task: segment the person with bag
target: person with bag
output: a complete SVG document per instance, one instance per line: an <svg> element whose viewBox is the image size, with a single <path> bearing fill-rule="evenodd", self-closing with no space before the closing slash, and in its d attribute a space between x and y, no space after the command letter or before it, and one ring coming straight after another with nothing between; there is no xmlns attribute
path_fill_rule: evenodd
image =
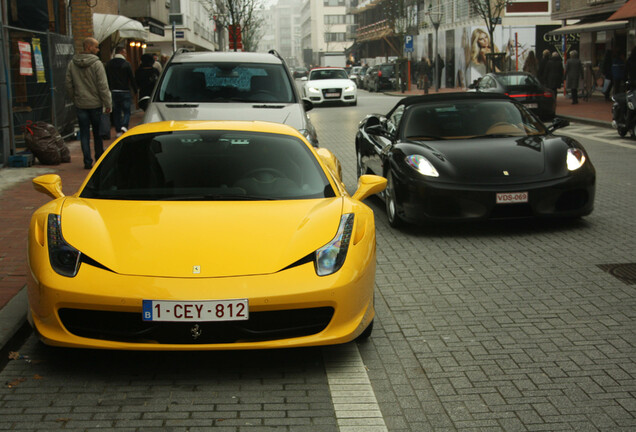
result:
<svg viewBox="0 0 636 432"><path fill-rule="evenodd" d="M100 120L103 108L109 114L112 108L111 95L104 66L97 55L99 51L99 42L90 36L83 41L83 52L75 55L67 68L65 86L67 94L75 106L79 123L81 147L83 153L84 169L92 169L92 163L90 143L90 130L92 126L94 140L95 160L99 159L103 152L103 141L100 134Z"/></svg>
<svg viewBox="0 0 636 432"><path fill-rule="evenodd" d="M139 107L145 111L145 107L159 78L160 74L157 69L153 67L154 59L152 55L148 53L146 53L141 56L141 64L135 73L135 79L138 90L138 99Z"/></svg>
<svg viewBox="0 0 636 432"><path fill-rule="evenodd" d="M555 98L557 97L557 90L562 87L563 81L564 71L561 59L558 53L556 51L552 52L551 57L546 67L546 86L551 89L554 94Z"/></svg>
<svg viewBox="0 0 636 432"><path fill-rule="evenodd" d="M131 113L132 98L132 94L137 92L137 87L131 65L126 59L126 47L121 45L116 47L114 57L107 63L106 68L107 77L112 96L113 108L113 122L117 138L128 130Z"/></svg>

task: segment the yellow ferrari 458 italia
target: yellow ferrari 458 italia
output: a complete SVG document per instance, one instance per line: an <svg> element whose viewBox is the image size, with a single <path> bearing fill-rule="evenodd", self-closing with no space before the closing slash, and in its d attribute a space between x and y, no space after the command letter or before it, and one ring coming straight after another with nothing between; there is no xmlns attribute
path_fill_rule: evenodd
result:
<svg viewBox="0 0 636 432"><path fill-rule="evenodd" d="M379 176L361 175L357 191L350 197L341 181L339 161L326 149L314 149L301 134L288 126L262 122L212 122L190 121L150 123L134 128L113 144L93 168L76 194L64 196L59 175L43 175L32 180L36 189L55 198L32 214L28 243L29 274L28 278L29 320L44 343L57 346L141 350L197 350L282 348L344 343L370 335L374 317L375 227L373 211L360 201L383 190L387 181Z"/></svg>

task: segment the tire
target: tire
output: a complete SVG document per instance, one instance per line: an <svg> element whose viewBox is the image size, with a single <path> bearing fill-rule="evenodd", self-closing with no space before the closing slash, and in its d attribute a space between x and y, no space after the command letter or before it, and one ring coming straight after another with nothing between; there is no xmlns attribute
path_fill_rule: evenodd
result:
<svg viewBox="0 0 636 432"><path fill-rule="evenodd" d="M622 138L627 134L627 129L625 128L618 127L617 131L619 136Z"/></svg>
<svg viewBox="0 0 636 432"><path fill-rule="evenodd" d="M388 221L390 226L393 228L398 228L404 225L404 222L398 214L397 211L397 202L395 192L393 176L390 169L386 176L387 180L387 184L386 188L384 192L384 198Z"/></svg>
<svg viewBox="0 0 636 432"><path fill-rule="evenodd" d="M374 321L375 320L372 320L365 330L355 339L358 342L363 342L367 340L371 335L373 329Z"/></svg>
<svg viewBox="0 0 636 432"><path fill-rule="evenodd" d="M349 104L351 106L356 106L357 104L357 100Z"/></svg>

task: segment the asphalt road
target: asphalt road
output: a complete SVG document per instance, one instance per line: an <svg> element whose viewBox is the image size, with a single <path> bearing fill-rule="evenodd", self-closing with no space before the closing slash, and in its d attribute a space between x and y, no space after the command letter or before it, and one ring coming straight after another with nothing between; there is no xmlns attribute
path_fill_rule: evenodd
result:
<svg viewBox="0 0 636 432"><path fill-rule="evenodd" d="M140 430L291 431L311 431L594 430L636 430L636 287L603 270L602 265L636 263L636 148L634 141L618 139L613 131L592 126L573 125L561 131L583 141L598 171L596 209L590 216L576 221L523 221L420 226L396 230L389 228L382 202L374 197L366 201L376 212L378 264L375 329L368 342L332 348L226 353L140 353L53 349L42 345L31 335L0 374L0 430L97 429ZM351 194L356 188L354 138L357 124L367 113L388 111L398 98L360 92L358 107L319 107L310 112L323 146L332 150L341 160L345 184Z"/></svg>

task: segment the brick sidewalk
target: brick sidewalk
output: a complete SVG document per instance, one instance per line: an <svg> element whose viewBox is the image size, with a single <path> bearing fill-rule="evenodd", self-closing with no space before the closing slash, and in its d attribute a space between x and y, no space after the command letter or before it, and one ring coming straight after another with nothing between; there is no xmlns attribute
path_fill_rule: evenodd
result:
<svg viewBox="0 0 636 432"><path fill-rule="evenodd" d="M25 285L26 275L28 269L26 261L27 247L27 234L31 216L34 211L52 198L35 191L31 181L21 181L1 191L0 210L0 274L0 309L6 305ZM67 143L71 152L71 162L54 166L36 165L32 168L2 168L6 170L33 171L33 177L46 173L54 173L61 176L64 195L71 195L75 193L84 180L89 171L83 168L83 159L79 141L71 141ZM143 112L136 112L131 117L131 126L139 124L143 116ZM114 141L115 133L111 132L113 139L104 141L105 150Z"/></svg>

